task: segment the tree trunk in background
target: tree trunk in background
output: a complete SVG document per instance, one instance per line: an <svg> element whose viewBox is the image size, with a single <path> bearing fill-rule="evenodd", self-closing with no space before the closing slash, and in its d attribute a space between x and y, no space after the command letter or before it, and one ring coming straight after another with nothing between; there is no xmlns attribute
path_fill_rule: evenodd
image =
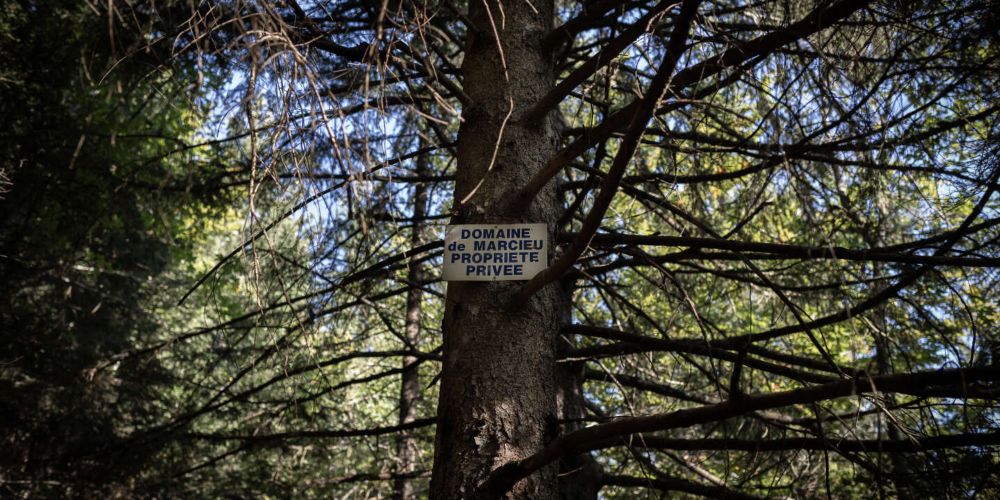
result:
<svg viewBox="0 0 1000 500"><path fill-rule="evenodd" d="M509 461L520 459L538 450L558 433L556 364L556 343L560 328L568 320L569 293L557 283L544 287L522 308L510 309L511 298L524 282L449 282L444 321L444 361L442 370L434 466L431 487L431 498L447 500L469 497L491 470ZM469 16L476 29L470 29L463 68L463 88L473 102L463 109L463 121L459 133L455 207L460 209L452 223L544 222L549 224L550 242L563 207L554 185L543 191L522 217L511 219L500 216L504 203L556 152L560 141L552 116L537 123L521 123L518 116L554 85L554 70L551 58L541 47L540 40L552 27L553 1L505 2L502 9L492 0L470 2ZM551 465L517 484L509 498L551 499L557 496L556 467ZM513 112L503 126L513 100ZM497 37L504 53L501 60ZM472 193L466 204L459 203Z"/></svg>
<svg viewBox="0 0 1000 500"><path fill-rule="evenodd" d="M395 479L393 497L397 500L408 500L414 498L413 479L407 476L415 472L418 459L418 448L412 430L404 430L397 435L397 466L396 471L400 476ZM403 371L401 376L399 424L403 425L416 419L417 411L416 405L420 395L419 369L418 358L406 355L403 359ZM422 290L414 285L407 293L406 302L406 312L403 335L408 348L416 350L419 345ZM423 243L424 218L426 214L427 198L427 183L416 183L414 187L412 216L414 220L411 235L411 248L415 248ZM422 274L419 262L412 258L406 279L410 284L422 282ZM417 158L415 176L427 175L429 158L425 153ZM421 139L420 148L426 147Z"/></svg>
<svg viewBox="0 0 1000 500"><path fill-rule="evenodd" d="M559 461L558 500L596 500L601 487L602 469L590 453L567 455ZM572 432L585 426L583 419L587 414L584 397L582 392L586 364L582 362L557 364L556 374L559 394L557 400L558 414L563 422L562 433ZM566 355L568 345L561 343L556 351Z"/></svg>
<svg viewBox="0 0 1000 500"><path fill-rule="evenodd" d="M889 375L894 373L892 361L893 353L889 328L889 313L888 304L884 303L875 309L870 318L875 330L875 353L876 371L878 375ZM895 496L899 498L914 498L914 493L909 486L915 479L910 474L905 454L891 453L887 456L891 462L891 472L889 476L895 489ZM882 193L876 190L872 195L877 213L877 222L866 239L866 244L873 248L881 247L887 243L886 226L891 219L891 209ZM880 422L884 422L889 440L898 441L905 437L898 423L887 415L897 410L889 410L886 416L880 416ZM884 493L882 488L883 480L883 462L887 454L880 453L878 461L879 493L881 497ZM898 402L895 393L880 393L884 404L892 409ZM886 266L881 263L872 263L872 278L886 275ZM873 178L878 175L873 173Z"/></svg>

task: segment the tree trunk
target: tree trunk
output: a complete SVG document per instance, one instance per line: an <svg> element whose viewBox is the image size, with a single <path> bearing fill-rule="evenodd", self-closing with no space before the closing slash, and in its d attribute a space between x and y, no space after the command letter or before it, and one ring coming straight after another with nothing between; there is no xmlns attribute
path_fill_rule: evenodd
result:
<svg viewBox="0 0 1000 500"><path fill-rule="evenodd" d="M450 499L468 498L491 470L509 461L520 459L538 450L558 433L555 351L559 330L568 319L569 293L556 282L537 292L525 306L514 309L508 303L524 282L450 282L448 288L443 329L444 347L434 466L431 484L431 498ZM535 123L521 122L518 117L554 85L553 59L541 46L541 37L551 29L553 6L552 0L504 2L502 8L493 0L469 3L470 29L463 67L463 89L473 102L465 106L459 135L455 206L459 210L452 223L543 222L549 224L550 242L563 206L554 186L548 186L517 220L501 217L504 204L557 150L559 138L552 116ZM541 470L516 485L509 498L551 499L557 496L556 466Z"/></svg>
<svg viewBox="0 0 1000 500"><path fill-rule="evenodd" d="M874 336L876 371L878 375L893 375L892 353L888 318L889 312L888 303L883 303L875 309L871 315L872 324L875 328ZM886 226L891 219L891 209L882 191L878 188L881 177L878 173L873 173L867 181L877 186L873 189L872 197L875 202L875 222L865 237L867 245L871 248L878 248L886 244ZM915 498L909 486L914 479L909 475L909 468L904 454L892 453L888 457L891 462L891 473L889 477L895 489L895 496L899 498ZM881 423L884 419L889 440L896 441L903 439L903 432L896 420L880 416L879 433L881 438ZM884 405L892 408L896 406L898 400L893 392L880 393ZM872 278L886 275L886 266L881 263L872 263ZM879 454L878 463L878 475L881 479L885 454ZM879 496L884 495L880 481ZM866 161L876 161L866 154ZM888 410L889 415L895 410ZM874 283L871 288L875 289Z"/></svg>
<svg viewBox="0 0 1000 500"><path fill-rule="evenodd" d="M397 435L397 477L394 481L394 492L393 497L397 500L415 499L411 474L415 471L418 458L417 444L412 430L404 430ZM419 287L413 285L422 281L421 264L412 258L406 279L412 286L407 293L406 302L406 312L403 335L408 348L417 349L419 344L422 291ZM399 424L403 425L416 419L417 411L416 405L420 395L419 369L418 358L406 355L403 359L403 371L401 376ZM415 248L423 243L423 219L426 215L427 195L427 185L423 183L416 183L414 188L412 213L414 222L411 235L411 248ZM422 176L428 173L428 158L425 153L417 158L415 175ZM425 146L421 140L421 149Z"/></svg>
<svg viewBox="0 0 1000 500"><path fill-rule="evenodd" d="M590 453L585 453L564 456L559 462L558 489L557 499L562 500L596 500L601 489L602 469ZM585 427L583 419L587 414L584 397L582 392L586 362L575 362L573 363L560 363L557 367L556 372L559 394L557 399L558 413L563 423L561 430L564 434ZM556 351L564 354L568 351L567 346L559 344Z"/></svg>

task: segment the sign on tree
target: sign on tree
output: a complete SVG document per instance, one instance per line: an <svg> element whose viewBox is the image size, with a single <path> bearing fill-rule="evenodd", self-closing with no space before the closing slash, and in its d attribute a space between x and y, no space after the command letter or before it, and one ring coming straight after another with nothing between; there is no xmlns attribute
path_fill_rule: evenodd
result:
<svg viewBox="0 0 1000 500"><path fill-rule="evenodd" d="M545 223L516 224L450 225L446 228L443 278L447 281L492 281L529 280L547 267L548 232Z"/></svg>

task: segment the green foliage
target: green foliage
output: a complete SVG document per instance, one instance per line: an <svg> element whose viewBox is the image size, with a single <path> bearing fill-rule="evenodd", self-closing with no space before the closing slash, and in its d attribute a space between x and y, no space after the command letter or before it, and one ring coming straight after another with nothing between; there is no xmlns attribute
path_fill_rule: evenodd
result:
<svg viewBox="0 0 1000 500"><path fill-rule="evenodd" d="M86 3L73 1L26 2L5 0L0 5L0 60L4 60L0 86L0 169L9 184L0 198L0 271L5 283L0 299L0 422L3 487L7 493L94 495L124 487L130 477L138 473L149 450L138 448L102 455L124 437L136 419L150 418L145 403L168 374L157 362L116 362L107 370L109 359L153 335L161 325L144 305L152 292L147 285L182 255L189 220L209 216L222 199L170 188L180 177L211 175L218 166L199 166L190 155L170 154L195 137L207 111L193 102L198 93L184 61L169 61L169 48L146 37L151 26L109 23ZM134 24L167 21L151 17L151 5L115 5L117 15L128 14Z"/></svg>

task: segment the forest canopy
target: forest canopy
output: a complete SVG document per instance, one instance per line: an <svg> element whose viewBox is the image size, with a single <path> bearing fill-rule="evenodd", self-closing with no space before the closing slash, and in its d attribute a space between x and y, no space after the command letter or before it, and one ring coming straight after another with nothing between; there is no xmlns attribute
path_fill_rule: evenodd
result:
<svg viewBox="0 0 1000 500"><path fill-rule="evenodd" d="M580 499L595 498L991 498L1000 495L1000 4L993 0L470 0L0 0L0 497ZM472 237L514 238L518 252L547 248L545 270L524 281L444 281L446 225L495 228ZM502 229L502 224L539 224L547 231Z"/></svg>

